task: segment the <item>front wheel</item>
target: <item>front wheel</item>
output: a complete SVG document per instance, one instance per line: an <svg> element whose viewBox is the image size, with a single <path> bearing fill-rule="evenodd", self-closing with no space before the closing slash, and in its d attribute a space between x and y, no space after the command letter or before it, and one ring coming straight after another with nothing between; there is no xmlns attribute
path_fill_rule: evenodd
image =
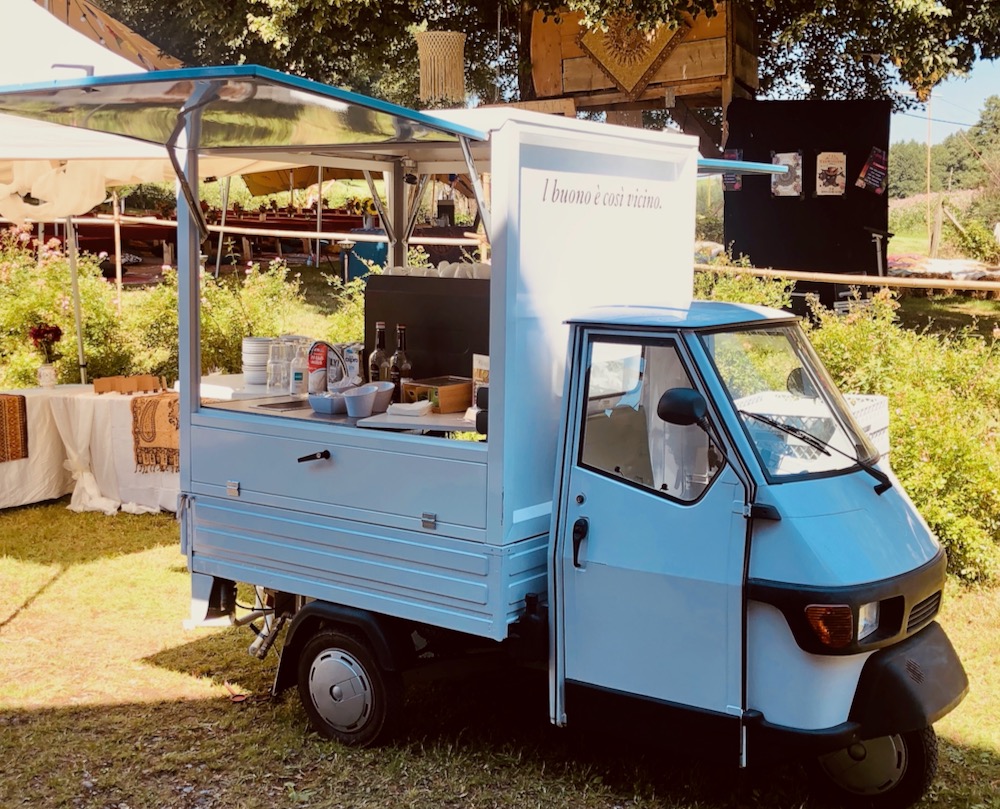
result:
<svg viewBox="0 0 1000 809"><path fill-rule="evenodd" d="M905 809L920 800L935 777L938 759L937 737L932 727L927 727L921 730L895 734L855 743L844 749L820 756L811 768L813 789L817 797L830 799L838 805L868 809Z"/></svg>
<svg viewBox="0 0 1000 809"><path fill-rule="evenodd" d="M327 630L319 633L305 645L298 666L298 687L301 700L312 725L322 735L352 746L366 746L386 738L401 709L403 692L401 679L398 673L382 669L367 644L354 636L338 630Z"/></svg>

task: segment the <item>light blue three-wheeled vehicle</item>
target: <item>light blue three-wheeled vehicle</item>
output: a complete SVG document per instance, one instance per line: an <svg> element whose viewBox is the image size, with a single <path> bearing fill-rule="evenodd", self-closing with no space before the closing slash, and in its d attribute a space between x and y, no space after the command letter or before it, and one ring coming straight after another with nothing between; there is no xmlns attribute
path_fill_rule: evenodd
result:
<svg viewBox="0 0 1000 809"><path fill-rule="evenodd" d="M493 644L548 665L551 721L568 726L611 705L671 734L708 736L719 754L740 766L777 755L807 757L827 793L848 804L901 807L919 800L935 773L937 752L932 724L960 703L968 687L960 661L937 622L946 573L944 553L820 364L794 317L758 307L691 301L695 177L699 162L693 138L520 112L477 110L423 114L265 69L243 65L80 80L0 95L0 110L114 132L166 145L178 159L180 191L181 536L192 579L192 621L235 614L235 583L252 584L258 596L259 655L281 640L275 691L296 685L314 728L349 745L380 741L405 714L401 675L459 650ZM445 414L357 419L317 413L287 397L201 402L199 254L205 226L197 203L199 158L228 155L359 170L384 181L383 223L392 271L380 281L410 313L411 337L449 374L470 378L473 353L489 355L490 379L474 414L485 441L455 440L464 420ZM450 174L469 177L489 244L491 277L408 275L405 266L426 178ZM484 345L458 339L470 313L489 324Z"/></svg>

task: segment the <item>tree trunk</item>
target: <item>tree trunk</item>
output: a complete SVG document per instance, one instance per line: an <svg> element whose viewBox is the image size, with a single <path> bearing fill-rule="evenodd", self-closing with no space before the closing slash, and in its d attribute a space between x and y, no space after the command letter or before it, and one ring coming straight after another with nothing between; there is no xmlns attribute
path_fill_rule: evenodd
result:
<svg viewBox="0 0 1000 809"><path fill-rule="evenodd" d="M532 23L535 10L535 6L531 0L523 0L520 4L518 42L518 88L520 101L536 100L532 74L531 47L531 39Z"/></svg>

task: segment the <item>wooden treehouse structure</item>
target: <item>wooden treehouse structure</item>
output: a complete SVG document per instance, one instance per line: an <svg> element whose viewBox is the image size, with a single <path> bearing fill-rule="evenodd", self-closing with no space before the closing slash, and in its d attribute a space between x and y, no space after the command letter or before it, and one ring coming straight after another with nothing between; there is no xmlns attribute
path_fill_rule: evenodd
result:
<svg viewBox="0 0 1000 809"><path fill-rule="evenodd" d="M668 108L672 119L686 132L699 137L704 156L718 156L725 139L725 112L732 98L753 98L758 86L757 43L754 19L735 2L721 2L714 16L699 15L674 28L662 27L648 33L638 30L629 16L619 16L606 21L607 30L588 30L580 25L581 14L568 11L546 21L541 11L534 15L530 46L533 83L538 105L572 105L575 110L607 111L609 121L640 126L642 110ZM718 116L705 115L706 109L722 109L721 124Z"/></svg>

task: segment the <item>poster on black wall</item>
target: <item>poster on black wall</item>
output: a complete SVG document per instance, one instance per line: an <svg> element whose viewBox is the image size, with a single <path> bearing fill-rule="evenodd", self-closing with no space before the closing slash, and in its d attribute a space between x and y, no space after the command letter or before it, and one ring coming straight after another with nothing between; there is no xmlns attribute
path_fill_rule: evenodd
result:
<svg viewBox="0 0 1000 809"><path fill-rule="evenodd" d="M872 147L868 158L856 182L857 187L866 189L880 195L886 191L888 179L888 158L887 151L877 147Z"/></svg>
<svg viewBox="0 0 1000 809"><path fill-rule="evenodd" d="M723 187L725 191L740 191L742 188L742 175L737 173L725 172L722 175ZM726 149L723 153L723 158L727 160L741 161L743 158L743 153L742 149Z"/></svg>
<svg viewBox="0 0 1000 809"><path fill-rule="evenodd" d="M787 167L787 172L783 174L776 174L771 176L771 192L773 197L796 197L801 198L803 194L802 173L802 151L772 153L772 164Z"/></svg>
<svg viewBox="0 0 1000 809"><path fill-rule="evenodd" d="M846 188L846 154L842 152L819 152L817 156L816 171L816 183L815 192L816 196L844 196Z"/></svg>

